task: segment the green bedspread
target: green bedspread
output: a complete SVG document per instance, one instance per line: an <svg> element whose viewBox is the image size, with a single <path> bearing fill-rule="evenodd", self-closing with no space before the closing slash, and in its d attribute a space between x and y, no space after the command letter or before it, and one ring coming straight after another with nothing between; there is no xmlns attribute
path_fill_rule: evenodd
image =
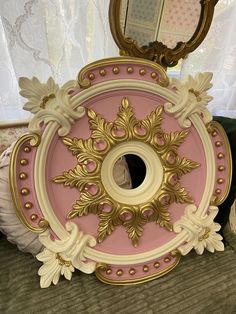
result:
<svg viewBox="0 0 236 314"><path fill-rule="evenodd" d="M127 286L109 286L98 281L94 275L86 275L79 272L75 272L70 283L61 277L57 286L52 286L43 290L39 286L39 279L37 271L41 264L32 256L18 251L16 247L8 242L4 237L0 238L0 259L1 263L0 280L0 313L14 314L45 313L81 313L85 314L96 313L100 314L105 313L129 314L136 313L149 314L156 313L160 314L185 313L191 314L198 313L222 313L227 314L236 312L236 237L228 233L225 238L229 242L224 252L210 253L205 253L200 257L193 252L182 258L180 264L171 272L163 277L150 282L139 285Z"/></svg>

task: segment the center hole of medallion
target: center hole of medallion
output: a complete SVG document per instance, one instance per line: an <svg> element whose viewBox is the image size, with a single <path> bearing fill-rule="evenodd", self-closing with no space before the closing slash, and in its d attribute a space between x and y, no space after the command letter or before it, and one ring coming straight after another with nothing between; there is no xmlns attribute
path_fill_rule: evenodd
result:
<svg viewBox="0 0 236 314"><path fill-rule="evenodd" d="M126 154L122 156L115 162L113 169L113 176L114 180L119 187L126 189L134 189L140 186L143 182L145 178L146 174L146 166L143 160L138 155L132 154Z"/></svg>

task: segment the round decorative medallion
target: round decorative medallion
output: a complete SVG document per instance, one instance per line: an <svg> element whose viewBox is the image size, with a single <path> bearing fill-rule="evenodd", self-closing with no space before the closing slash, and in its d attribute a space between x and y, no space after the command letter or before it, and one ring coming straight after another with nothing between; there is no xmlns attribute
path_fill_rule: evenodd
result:
<svg viewBox="0 0 236 314"><path fill-rule="evenodd" d="M23 77L20 81L21 95L29 99L24 108L35 113L29 125L30 133L21 138L15 146L11 159L11 186L13 198L21 221L31 230L39 233L39 238L45 249L36 257L44 263L39 270L42 288L54 283L55 271L70 279L75 268L87 273L95 271L98 278L105 283L124 284L143 282L165 274L177 265L181 254L185 256L193 247L200 255L205 250L224 250L220 235L215 232L221 227L213 221L218 211L217 207L225 198L229 189L231 174L231 161L229 146L224 132L217 123L211 123L211 116L205 107L212 98L205 93L210 87L211 74L206 73L182 82L175 80L169 81L163 69L151 62L138 59L122 57L102 60L87 66L79 73L78 81L70 81L60 88L50 78L46 84L40 83L35 77L32 81ZM50 263L55 263L59 266L53 269Z"/></svg>

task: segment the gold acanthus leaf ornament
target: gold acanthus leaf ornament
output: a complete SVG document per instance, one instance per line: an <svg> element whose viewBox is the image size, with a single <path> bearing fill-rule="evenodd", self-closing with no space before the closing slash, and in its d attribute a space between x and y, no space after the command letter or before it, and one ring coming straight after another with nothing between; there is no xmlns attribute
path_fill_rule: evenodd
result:
<svg viewBox="0 0 236 314"><path fill-rule="evenodd" d="M71 219L91 214L97 215L99 219L98 234L98 242L102 242L107 236L111 235L117 226L123 226L126 230L130 239L135 247L139 244L139 240L143 233L143 226L149 222L155 222L167 230L172 231L172 226L170 214L167 210L172 203L193 203L193 199L179 181L181 177L199 166L198 163L178 155L178 148L184 141L188 134L188 130L166 133L161 129L162 120L163 106L159 106L144 119L140 121L136 118L127 98L123 98L116 119L112 122L107 122L102 116L91 109L87 109L87 114L91 132L90 138L83 139L64 137L63 142L76 158L78 162L75 168L63 172L63 174L53 178L55 183L63 184L72 188L77 188L80 192L80 196L68 214L67 218ZM107 154L116 146L120 143L128 141L138 141L150 145L161 161L163 169L163 179L152 199L147 202L133 205L129 205L115 201L104 188L101 177L101 169L103 161Z"/></svg>

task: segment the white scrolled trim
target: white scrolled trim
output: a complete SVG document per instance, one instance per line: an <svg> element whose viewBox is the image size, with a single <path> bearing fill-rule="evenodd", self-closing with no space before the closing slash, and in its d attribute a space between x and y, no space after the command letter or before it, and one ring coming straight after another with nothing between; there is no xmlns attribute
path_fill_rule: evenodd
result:
<svg viewBox="0 0 236 314"><path fill-rule="evenodd" d="M41 129L41 122L47 123L51 121L57 123L59 127L58 132L58 136L64 136L68 134L71 130L71 126L74 122L75 119L78 119L85 115L85 109L82 107L78 107L78 104L75 99L71 100L65 89L60 89L56 94L56 98L51 101L48 108L42 109L38 111L30 121L28 127L31 132L35 133L39 133ZM72 104L78 109L73 109Z"/></svg>
<svg viewBox="0 0 236 314"><path fill-rule="evenodd" d="M206 177L206 185L204 193L200 204L199 205L197 213L200 216L204 216L205 212L207 209L210 203L213 193L215 182L216 168L214 151L210 137L206 129L204 124L198 115L196 113L191 116L191 120L201 139L204 149L206 161L206 166L207 170Z"/></svg>
<svg viewBox="0 0 236 314"><path fill-rule="evenodd" d="M83 232L80 232L76 224L72 222L67 222L65 227L68 232L69 236L61 240L53 240L51 239L49 230L47 230L43 233L39 235L39 240L45 247L43 251L36 256L38 260L44 262L37 273L41 276L40 280L40 284L42 288L46 288L52 283L57 284L61 275L64 275L66 279L70 280L75 268L80 270L85 273L89 274L95 271L96 265L95 261L87 261L84 255L84 250L86 246L96 246L96 239L92 236L83 234Z"/></svg>
<svg viewBox="0 0 236 314"><path fill-rule="evenodd" d="M154 83L143 81L136 80L136 81L129 79L123 79L119 80L111 81L101 83L93 86L80 92L71 98L71 101L79 100L74 105L73 110L80 104L87 100L96 95L96 96L105 92L113 91L113 90L117 91L121 90L126 89L141 91L147 91L154 94L164 98L169 102L173 102L173 105L177 103L180 96L178 94L171 90Z"/></svg>
<svg viewBox="0 0 236 314"><path fill-rule="evenodd" d="M185 215L178 221L174 225L174 232L181 233L184 229L188 234L188 238L186 242L178 248L182 255L186 255L194 248L198 254L202 254L205 249L211 252L224 250L224 245L222 241L222 236L216 233L220 230L220 224L214 223L214 219L218 212L218 208L215 206L209 206L208 212L205 216L201 217L197 214L198 210L195 205L188 205L185 210Z"/></svg>
<svg viewBox="0 0 236 314"><path fill-rule="evenodd" d="M56 123L61 126L58 131L58 134L61 136L68 134L71 128L71 124L70 120L57 110L47 109L45 109L40 111L30 120L28 129L29 127L30 132L34 133L38 133L40 131L42 122L47 123L50 121L52 121Z"/></svg>
<svg viewBox="0 0 236 314"><path fill-rule="evenodd" d="M203 120L205 124L209 123L212 119L212 115L207 109L207 104L213 98L207 94L207 90L213 86L210 82L212 78L212 73L208 72L204 73L198 73L195 77L189 76L182 82L174 78L171 83L177 88L177 92L179 96L179 100L174 106L170 103L165 103L165 111L172 114L178 120L179 124L182 128L187 128L191 126L191 116L196 113L202 114Z"/></svg>
<svg viewBox="0 0 236 314"><path fill-rule="evenodd" d="M46 155L51 141L58 128L58 123L50 122L44 131L42 141L37 151L35 163L35 185L39 204L44 216L49 222L52 229L60 239L68 237L68 233L60 222L59 222L54 213L47 195L45 186L46 186L44 170L46 159ZM149 82L128 80L114 80L116 81L105 82L94 86L85 90L74 96L72 100L77 100L74 109L80 104L94 96L106 92L126 89L130 89L140 91L145 91L164 98L175 105L179 100L179 95L172 91L155 84ZM182 230L175 238L168 243L156 249L143 253L131 255L115 255L101 252L93 248L86 247L84 251L84 256L94 261L112 264L128 265L146 262L156 258L160 257L178 247L185 241L188 239L188 231ZM202 200L199 206L199 211L200 215L203 215L205 210L208 208L213 189L215 164L212 165L212 160L214 160L213 149L210 142L209 137L204 124L197 114L192 116L192 121L198 132L202 140L205 152L206 152L207 176L207 180Z"/></svg>
<svg viewBox="0 0 236 314"><path fill-rule="evenodd" d="M62 239L69 236L69 235L56 216L51 206L47 193L45 175L45 169L47 154L48 149L52 139L55 134L57 130L59 125L55 122L50 122L43 133L39 147L38 147L35 159L34 174L35 188L37 199L39 203L39 206L42 212L44 217L50 224L51 229L53 230L60 239Z"/></svg>

